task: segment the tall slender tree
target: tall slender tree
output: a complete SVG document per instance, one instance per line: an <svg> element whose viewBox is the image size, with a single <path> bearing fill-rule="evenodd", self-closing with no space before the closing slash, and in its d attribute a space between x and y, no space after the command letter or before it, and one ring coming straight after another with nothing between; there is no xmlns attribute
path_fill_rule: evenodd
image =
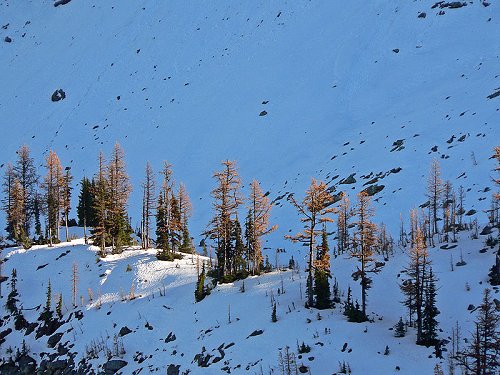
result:
<svg viewBox="0 0 500 375"><path fill-rule="evenodd" d="M106 168L107 170L104 154L100 151L98 159L99 166L98 167L98 172L95 179L95 183L93 187L93 207L95 223L92 233L91 239L93 240L94 244L100 246L100 257L106 257L106 243L109 236L108 234L109 198L108 182Z"/></svg>
<svg viewBox="0 0 500 375"><path fill-rule="evenodd" d="M341 200L339 204L337 224L338 248L338 253L341 254L349 250L350 241L349 234L349 221L351 217L351 213L350 202L348 196L346 192L342 192L342 196Z"/></svg>
<svg viewBox="0 0 500 375"><path fill-rule="evenodd" d="M329 278L331 278L330 265L330 259L328 239L326 228L324 227L321 234L322 238L320 246L317 249L316 259L314 265L315 266L314 283L315 307L319 309L326 309L332 306Z"/></svg>
<svg viewBox="0 0 500 375"><path fill-rule="evenodd" d="M424 306L422 320L422 344L427 346L436 345L437 343L437 333L438 323L436 318L439 313L439 311L436 306L436 280L434 275L432 271L432 267L430 267L424 291L425 296L424 299Z"/></svg>
<svg viewBox="0 0 500 375"><path fill-rule="evenodd" d="M64 175L63 180L62 193L61 191L62 207L66 230L66 241L69 241L69 228L68 230L69 213L71 209L71 193L73 189L72 185L73 177L70 171L70 166L65 168L66 173Z"/></svg>
<svg viewBox="0 0 500 375"><path fill-rule="evenodd" d="M112 152L108 168L109 200L109 212L110 234L112 242L112 249L113 253L121 253L123 246L130 245L132 231L128 220L127 207L128 199L132 189L126 170L125 161L125 155L123 150L120 145L116 143Z"/></svg>
<svg viewBox="0 0 500 375"><path fill-rule="evenodd" d="M151 245L150 232L150 220L153 215L153 209L154 203L156 199L155 194L156 194L155 190L156 186L153 170L149 161L146 165L145 177L144 181L142 185L143 189L143 199L142 222L142 245L143 249L149 249Z"/></svg>
<svg viewBox="0 0 500 375"><path fill-rule="evenodd" d="M330 193L327 186L324 182L312 179L311 183L302 202L296 201L293 195L289 195L288 199L298 212L304 225L304 230L293 236L286 236L285 238L289 239L293 242L300 242L306 245L309 250L307 288L307 306L314 307L313 277L314 273L314 253L316 246L316 238L320 233L320 229L316 228L320 224L334 221L329 215L335 212L335 209L331 206L334 202L334 198Z"/></svg>
<svg viewBox="0 0 500 375"><path fill-rule="evenodd" d="M158 200L156 216L156 234L157 238L156 243L159 250L160 250L157 255L159 259L173 259L171 252L172 252L170 237L171 237L171 205L170 203L174 184L172 176L173 174L172 169L172 165L165 161L161 173L162 177L162 184Z"/></svg>
<svg viewBox="0 0 500 375"><path fill-rule="evenodd" d="M410 250L410 260L409 265L405 268L408 278L403 283L401 287L402 291L405 295L405 305L410 309L410 319L413 312L416 314L417 336L417 344L421 344L423 340L423 311L425 307L425 289L429 276L429 268L431 263L428 258L426 242L424 238L423 232L418 222L416 210L414 210L411 215L412 221L411 227L414 228L415 234L411 237L413 238Z"/></svg>
<svg viewBox="0 0 500 375"><path fill-rule="evenodd" d="M193 246L189 230L189 219L192 214L192 205L190 200L189 195L184 184L180 182L178 194L179 210L181 219L182 235L182 239L180 247L180 251L184 253L194 253L194 246Z"/></svg>
<svg viewBox="0 0 500 375"><path fill-rule="evenodd" d="M10 189L10 196L11 206L8 218L10 224L12 232L12 239L19 243L23 243L27 238L26 229L24 221L26 218L24 208L24 191L20 182L17 178L15 178Z"/></svg>
<svg viewBox="0 0 500 375"><path fill-rule="evenodd" d="M222 162L222 170L215 172L213 176L216 181L217 185L211 193L214 200L213 205L214 215L209 224L205 235L215 241L216 245L217 262L218 276L220 280L230 275L234 276L233 272L234 268L233 266L234 258L232 257L231 240L231 236L233 228L233 222L236 218L238 208L243 202L240 191L241 181L236 165L235 161L226 160Z"/></svg>
<svg viewBox="0 0 500 375"><path fill-rule="evenodd" d="M371 286L372 279L367 275L378 271L376 267L370 267L370 264L374 261L373 257L376 246L376 236L377 226L371 221L374 214L374 210L371 204L371 198L365 191L358 193L358 202L355 211L355 218L356 229L354 235L351 256L355 258L360 262L360 267L352 274L355 280L360 280L362 297L362 313L365 320L367 319L366 310L366 301L367 291Z"/></svg>
<svg viewBox="0 0 500 375"><path fill-rule="evenodd" d="M479 375L496 375L500 369L500 313L496 311L490 289L485 289L482 303L479 308L478 318L475 322L475 330L469 347L459 352L457 355L459 362L468 374Z"/></svg>
<svg viewBox="0 0 500 375"><path fill-rule="evenodd" d="M2 204L2 208L6 215L6 227L5 229L8 235L7 236L8 239L14 239L14 224L13 220L12 211L14 208L14 204L12 191L14 184L15 176L12 164L11 163L7 163L3 180L2 185L3 195ZM24 223L23 226L24 229Z"/></svg>
<svg viewBox="0 0 500 375"><path fill-rule="evenodd" d="M22 210L24 214L24 230L27 236L29 236L34 213L34 200L39 178L36 169L34 161L30 154L30 148L26 145L22 145L17 151L17 160L13 168L14 176L19 180L23 194L23 203Z"/></svg>
<svg viewBox="0 0 500 375"><path fill-rule="evenodd" d="M427 195L429 199L429 208L431 213L430 220L430 224L431 229L430 240L432 241L435 234L439 233L437 222L438 222L438 211L440 199L443 191L443 183L441 177L440 165L438 160L434 159L431 164L431 167L428 179L427 190Z"/></svg>
<svg viewBox="0 0 500 375"><path fill-rule="evenodd" d="M80 193L78 199L77 213L78 221L78 225L84 227L84 236L86 242L87 240L87 227L96 227L95 208L94 195L96 191L95 184L94 182L89 180L87 177L83 177L80 183Z"/></svg>
<svg viewBox="0 0 500 375"><path fill-rule="evenodd" d="M54 151L50 150L49 154L46 159L46 174L42 186L44 192L45 210L47 221L48 238L50 246L53 246L54 241L58 242L59 238L60 216L63 205L63 196L64 178L61 164L58 156Z"/></svg>
<svg viewBox="0 0 500 375"><path fill-rule="evenodd" d="M248 252L249 258L247 260L253 274L259 273L262 262L262 237L276 230L278 225L269 226L269 222L270 212L272 208L272 204L266 194L264 194L257 180L253 180L250 186L250 195L248 200L249 204L249 212L250 218L247 218L247 229L250 231L248 239Z"/></svg>

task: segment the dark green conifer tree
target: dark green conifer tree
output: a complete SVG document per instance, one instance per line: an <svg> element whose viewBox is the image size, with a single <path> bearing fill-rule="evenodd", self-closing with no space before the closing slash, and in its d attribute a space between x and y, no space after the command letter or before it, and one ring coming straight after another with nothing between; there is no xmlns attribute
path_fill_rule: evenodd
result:
<svg viewBox="0 0 500 375"><path fill-rule="evenodd" d="M423 312L422 333L422 340L421 344L428 346L435 345L437 340L437 329L438 323L435 317L440 313L436 306L436 286L435 284L436 280L431 267L429 273L426 283L425 291L425 303Z"/></svg>
<svg viewBox="0 0 500 375"><path fill-rule="evenodd" d="M231 252L233 256L233 273L241 278L245 276L240 273L245 270L246 266L245 261L245 257L246 249L242 237L242 229L238 219L236 218L233 223L231 243L232 250Z"/></svg>
<svg viewBox="0 0 500 375"><path fill-rule="evenodd" d="M94 181L90 181L87 177L83 177L80 183L80 192L78 202L77 210L78 226L84 226L93 227L96 225L95 212L95 204L94 199L95 183Z"/></svg>
<svg viewBox="0 0 500 375"><path fill-rule="evenodd" d="M322 235L322 241L320 246L318 247L316 255L316 260L314 263L314 285L315 307L319 309L327 309L332 306L330 286L329 282L330 272L330 260L328 240L326 230L323 228Z"/></svg>
<svg viewBox="0 0 500 375"><path fill-rule="evenodd" d="M207 294L207 291L205 287L205 280L206 274L204 261L202 267L202 271L198 276L198 278L195 291L195 298L196 302L199 302L204 299Z"/></svg>
<svg viewBox="0 0 500 375"><path fill-rule="evenodd" d="M18 294L17 287L17 271L14 267L12 270L10 284L11 290L7 297L6 308L10 313L15 314L17 311Z"/></svg>

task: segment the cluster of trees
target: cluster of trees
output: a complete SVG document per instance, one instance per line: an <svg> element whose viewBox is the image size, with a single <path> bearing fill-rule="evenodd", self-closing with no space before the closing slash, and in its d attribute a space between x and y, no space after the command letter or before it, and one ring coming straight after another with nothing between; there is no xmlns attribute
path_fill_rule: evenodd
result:
<svg viewBox="0 0 500 375"><path fill-rule="evenodd" d="M239 210L245 202L241 189L241 181L235 161L225 160L222 164L222 170L215 172L213 176L216 182L216 186L211 193L213 200L213 215L204 234L206 238L212 241L216 250L217 262L217 277L219 281L231 281L237 278L243 278L249 274L259 274L264 268L262 252L262 238L276 229L276 225L270 227L269 220L272 205L267 194L263 192L258 181L253 180L250 186L250 192L246 201L247 205L246 215L243 232L239 217Z"/></svg>
<svg viewBox="0 0 500 375"><path fill-rule="evenodd" d="M408 309L409 323L411 327L415 322L417 330L417 344L429 346L437 344L437 324L436 316L440 313L436 307L436 279L432 271L431 261L428 256L427 247L422 229L418 221L418 215L416 209L411 212L411 243L409 252L410 260L409 264L405 269L407 277L400 286L405 298L403 303Z"/></svg>
<svg viewBox="0 0 500 375"><path fill-rule="evenodd" d="M176 256L176 251L187 253L194 253L194 248L188 227L188 221L192 213L192 207L188 193L184 185L181 182L177 190L172 177L173 174L171 165L165 162L161 171L162 183L157 201L156 220L156 246L159 250L157 257L162 260L173 260ZM143 184L144 197L143 202L143 221L142 219L143 245L146 249L150 243L150 216L152 216L154 201L151 197L155 189L154 179L150 176L152 175L151 168L147 165L145 182Z"/></svg>
<svg viewBox="0 0 500 375"><path fill-rule="evenodd" d="M3 181L3 187L4 197L2 203L2 207L6 214L6 226L7 238L25 246L29 247L33 241L52 244L60 241L60 228L63 221L66 226L66 239L68 239L68 219L71 206L72 177L70 171L70 167L63 168L57 154L51 150L45 159L45 176L40 180L34 161L30 154L29 146L23 145L17 150L17 159L14 164L8 163ZM42 230L41 215L45 217L45 234ZM29 238L34 228L35 238Z"/></svg>
<svg viewBox="0 0 500 375"><path fill-rule="evenodd" d="M374 212L371 202L371 198L365 190L357 195L357 204L351 208L347 193L342 192L338 195L333 195L333 189L327 186L324 182L313 179L302 201L298 202L293 195L289 195L288 199L297 210L304 225L304 230L293 236L286 236L289 240L301 243L309 249L307 272L308 271L306 294L307 298L306 306L323 309L332 307L332 300L329 279L333 277L330 268L330 258L326 225L333 222L332 214L337 214L337 254L349 253L352 258L359 260L359 266L352 276L355 281L359 280L361 287L361 306L349 299L346 311L352 321L362 322L368 319L366 312L367 298L367 293L372 281L369 274L379 272L379 265L374 260L374 254L378 253L387 257L392 251L392 238L387 235L384 224L377 226L372 220ZM317 244L317 238L321 234L321 242ZM332 205L339 201L338 209Z"/></svg>
<svg viewBox="0 0 500 375"><path fill-rule="evenodd" d="M122 251L123 247L132 244L132 231L127 210L128 199L132 189L126 170L123 150L117 142L114 147L108 164L102 151L98 159L98 171L91 182L86 178L82 179L78 205L77 209L78 221L84 225L86 238L86 229L88 225L93 227L91 238L94 244L100 247L100 253L102 257L106 256L106 247L111 247L113 253L118 253Z"/></svg>

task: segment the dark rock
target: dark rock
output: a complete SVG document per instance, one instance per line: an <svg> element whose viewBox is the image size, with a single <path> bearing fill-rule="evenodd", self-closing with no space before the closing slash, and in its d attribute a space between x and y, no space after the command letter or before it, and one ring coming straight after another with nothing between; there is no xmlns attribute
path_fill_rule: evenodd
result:
<svg viewBox="0 0 500 375"><path fill-rule="evenodd" d="M67 4L72 0L58 0L54 2L54 7L58 7L58 6Z"/></svg>
<svg viewBox="0 0 500 375"><path fill-rule="evenodd" d="M491 94L487 96L487 99L492 99L497 97L500 96L500 89L498 89L498 90Z"/></svg>
<svg viewBox="0 0 500 375"><path fill-rule="evenodd" d="M473 209L469 210L465 215L467 216L471 216L475 214L476 214L477 211Z"/></svg>
<svg viewBox="0 0 500 375"><path fill-rule="evenodd" d="M356 179L354 178L354 174L351 174L350 176L346 178L339 181L339 184L351 184L356 183Z"/></svg>
<svg viewBox="0 0 500 375"><path fill-rule="evenodd" d="M248 337L247 335L247 340L250 336L251 337L257 336L263 334L264 331L262 330L257 330L253 331Z"/></svg>
<svg viewBox="0 0 500 375"><path fill-rule="evenodd" d="M50 336L47 342L47 346L50 348L54 348L61 339L63 335L63 333L57 333L51 336Z"/></svg>
<svg viewBox="0 0 500 375"><path fill-rule="evenodd" d="M10 43L12 42L12 39L10 37L6 36L4 39L5 42Z"/></svg>
<svg viewBox="0 0 500 375"><path fill-rule="evenodd" d="M467 310L470 311L474 310L475 308L476 307L472 304L469 304Z"/></svg>
<svg viewBox="0 0 500 375"><path fill-rule="evenodd" d="M209 362L212 357L212 355L208 354L204 355L205 350L204 346L202 349L202 353L196 354L193 361L196 362L199 367L207 367L210 365Z"/></svg>
<svg viewBox="0 0 500 375"><path fill-rule="evenodd" d="M164 341L166 342L164 343L168 343L176 340L176 335L172 332L170 332L167 337L166 337Z"/></svg>
<svg viewBox="0 0 500 375"><path fill-rule="evenodd" d="M399 48L396 48L392 50L393 52L397 54L397 52L398 54L400 50L399 49Z"/></svg>
<svg viewBox="0 0 500 375"><path fill-rule="evenodd" d="M420 14L419 12L418 18L426 18L426 13L425 12L421 12Z"/></svg>
<svg viewBox="0 0 500 375"><path fill-rule="evenodd" d="M480 233L480 235L488 235L492 233L492 227L488 225L486 225L482 230Z"/></svg>
<svg viewBox="0 0 500 375"><path fill-rule="evenodd" d="M303 374L304 374L308 373L309 369L307 366L303 365L302 364L299 368L299 372Z"/></svg>
<svg viewBox="0 0 500 375"><path fill-rule="evenodd" d="M125 326L121 328L119 332L119 336L122 337L132 332L132 330L131 330L126 326Z"/></svg>
<svg viewBox="0 0 500 375"><path fill-rule="evenodd" d="M267 111L264 110L260 112L259 116L266 116L267 115Z"/></svg>
<svg viewBox="0 0 500 375"><path fill-rule="evenodd" d="M400 151L404 149L405 148L403 144L404 144L404 139L400 139L393 142L393 148L389 151L391 152L396 151Z"/></svg>
<svg viewBox="0 0 500 375"><path fill-rule="evenodd" d="M56 102L65 99L66 95L64 91L61 89L57 89L59 90L55 90L51 97L52 102Z"/></svg>
<svg viewBox="0 0 500 375"><path fill-rule="evenodd" d="M385 187L385 185L372 185L362 190L362 191L367 193L369 195L367 196L372 196L383 190Z"/></svg>
<svg viewBox="0 0 500 375"><path fill-rule="evenodd" d="M167 375L179 375L180 373L180 365L176 365L170 364L167 368Z"/></svg>
<svg viewBox="0 0 500 375"><path fill-rule="evenodd" d="M114 374L127 365L127 361L117 359L113 359L105 363L103 367L106 375L110 375Z"/></svg>

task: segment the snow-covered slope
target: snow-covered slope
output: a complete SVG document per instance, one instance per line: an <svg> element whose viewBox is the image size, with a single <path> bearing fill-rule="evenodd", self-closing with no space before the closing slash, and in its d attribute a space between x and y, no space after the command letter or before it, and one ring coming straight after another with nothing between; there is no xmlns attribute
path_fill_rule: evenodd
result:
<svg viewBox="0 0 500 375"><path fill-rule="evenodd" d="M220 1L201 4L183 1L72 1L54 8L52 0L0 1L0 128L2 132L0 167L15 159L16 148L27 142L40 166L51 147L78 178L95 174L98 150L109 154L116 140L123 145L134 188L129 204L134 226L139 222L140 184L147 159L158 171L164 159L174 164L175 179L185 183L195 206L191 231L197 242L210 216L211 175L223 159L237 159L246 186L255 177L276 201L271 220L280 226L265 246L271 249L286 248L283 263L292 255L304 266L303 249L284 241L282 236L299 227L298 217L284 197L293 191L299 198L313 176L353 195L369 185L385 185L375 197L376 222L385 222L394 235L401 215L424 202L426 178L432 158L440 159L444 178L466 189L465 210L476 210L479 222L486 222L484 210L489 208L493 147L499 143L500 87L500 7L498 2L472 1L457 9L434 7L435 1ZM299 360L316 375L334 373L345 359L356 374L392 374L399 365L401 374L431 373L437 359L428 357L433 350L415 346L413 334L397 340L389 329L404 315L397 278L407 258L398 252L375 277L368 304L376 323L359 325L347 323L338 308L321 313L322 319L303 307L304 274L274 273L245 280L245 293L240 293L241 282L217 287L209 298L196 305L193 300L196 267L189 258L173 263L156 262L153 252L131 251L96 262L96 252L79 241L49 249L45 247L4 252L3 276L18 269L20 298L26 310L44 304L47 281L51 278L53 294L62 293L65 305L61 341L79 361L91 347L113 348L114 336L125 326L133 331L118 340L125 347L126 373L164 372L170 363L192 373L218 373L224 368L232 373L267 373L276 368L279 349L287 345L296 352L297 341L311 345L312 351ZM468 303L478 305L494 252L479 253L485 239L470 241L464 232L457 248L431 251L441 288L438 297L442 338L449 337L452 324L458 320L466 333L474 317L467 311ZM38 340L13 330L1 346L2 356L25 339L35 356L59 350L47 348L45 336ZM355 265L351 259L332 259L333 271L344 294L349 284L359 293L350 276ZM78 294L84 296L83 317L78 319L71 307L71 275L73 263L78 264ZM456 262L462 250L467 264L450 272L450 253ZM278 323L271 324L271 293L278 302ZM106 361L103 350L89 363L95 370ZM51 102L51 94L59 88L67 94L64 100ZM25 310L28 321L33 322L41 311ZM197 354L211 365L201 368L194 359ZM355 184L337 184L354 173ZM136 299L125 301L133 288ZM264 330L261 335L247 337L256 330ZM388 344L390 356L381 355ZM13 327L10 319L1 330ZM283 284L286 293L277 295Z"/></svg>
<svg viewBox="0 0 500 375"><path fill-rule="evenodd" d="M128 1L85 2L75 1L54 8L52 1L0 1L0 64L2 68L0 114L3 142L0 157L2 165L15 158L15 152L21 143L29 144L40 164L50 148L56 149L65 165L70 165L77 178L95 173L99 149L109 153L116 140L123 144L135 189L130 203L134 226L139 222L140 192L139 186L147 159L158 171L164 159L174 164L176 179L185 182L195 204L192 233L199 234L209 220L211 174L225 158L238 160L245 183L257 177L274 198L289 192L302 192L312 176L337 182L355 172L356 184L338 187L357 193L368 180L359 177L403 168L379 181L386 188L378 194L380 219L392 226L399 220L399 214L422 202L425 180L432 158L441 158L445 178L470 190L466 204L480 212L489 204L481 192L489 182L491 149L498 141L500 96L488 99L500 86L498 35L500 31L499 4L474 1L459 9L433 7L434 1L252 1L222 1L203 5L178 1ZM273 213L281 228L274 238L280 238L291 226L289 205ZM50 100L55 89L64 89L67 98L56 103ZM403 150L390 152L397 140L403 140Z"/></svg>
<svg viewBox="0 0 500 375"><path fill-rule="evenodd" d="M373 289L369 292L369 312L375 322L363 324L347 323L339 303L335 309L321 311L318 319L318 310L304 308L305 273L286 270L244 280L245 293L241 292L242 281L219 286L201 302L195 303L196 262L189 257L173 263L157 261L153 251L131 250L96 262L97 248L87 247L79 240L69 244L62 244L54 248L35 247L27 251L18 249L7 252L3 273L8 274L15 267L18 272L18 288L26 319L30 322L36 321L45 303L47 284L50 278L53 295L63 294L63 320L69 320L56 331L61 334L59 344L76 354L73 361L78 364L83 357L91 358L90 349L101 347L96 357L88 362L96 372L107 362L106 347L113 354L116 335L119 353L112 358L127 361L127 366L122 369L123 374L152 372L164 374L171 364L183 373L201 374L232 373L258 374L278 373L279 350L287 346L297 354L297 343L310 345L311 351L298 359L298 364L308 367L312 374L332 374L339 370L339 362L345 361L351 368L353 374L431 374L436 363L447 363L433 356L433 348L415 346L415 333L411 328L405 338L395 338L391 328L405 313L399 288L401 270L408 259L399 249L374 279ZM439 279L438 303L440 328L439 338L448 338L455 323L459 322L464 337L468 337L476 314L468 310L469 304L480 305L482 290L487 286L486 270L494 261L494 250L479 252L484 246L485 235L471 241L469 232L462 232L457 247L446 250L436 248L429 251L435 273ZM62 350L56 345L54 349L47 348L47 335L35 341L35 333L29 335L13 330L1 348L3 357L8 347L20 347L24 339L31 351L30 355L39 362L40 353L53 353ZM341 256L332 260L333 273L340 285L343 300L350 284L355 299L359 297L359 285L349 277L356 265L354 260ZM73 263L78 267L78 296L82 296L84 304L75 309L71 308ZM278 323L271 323L271 298L276 299ZM467 265L451 269L449 264L459 261L462 255ZM287 264L290 254L280 254L279 264ZM13 327L11 319L4 322L0 332ZM119 338L119 333L126 326L131 332ZM83 311L83 317L76 319L76 310ZM389 355L384 355L385 346L389 346ZM94 297L90 302L89 289ZM135 299L129 300L132 290ZM6 312L2 304L2 317Z"/></svg>

